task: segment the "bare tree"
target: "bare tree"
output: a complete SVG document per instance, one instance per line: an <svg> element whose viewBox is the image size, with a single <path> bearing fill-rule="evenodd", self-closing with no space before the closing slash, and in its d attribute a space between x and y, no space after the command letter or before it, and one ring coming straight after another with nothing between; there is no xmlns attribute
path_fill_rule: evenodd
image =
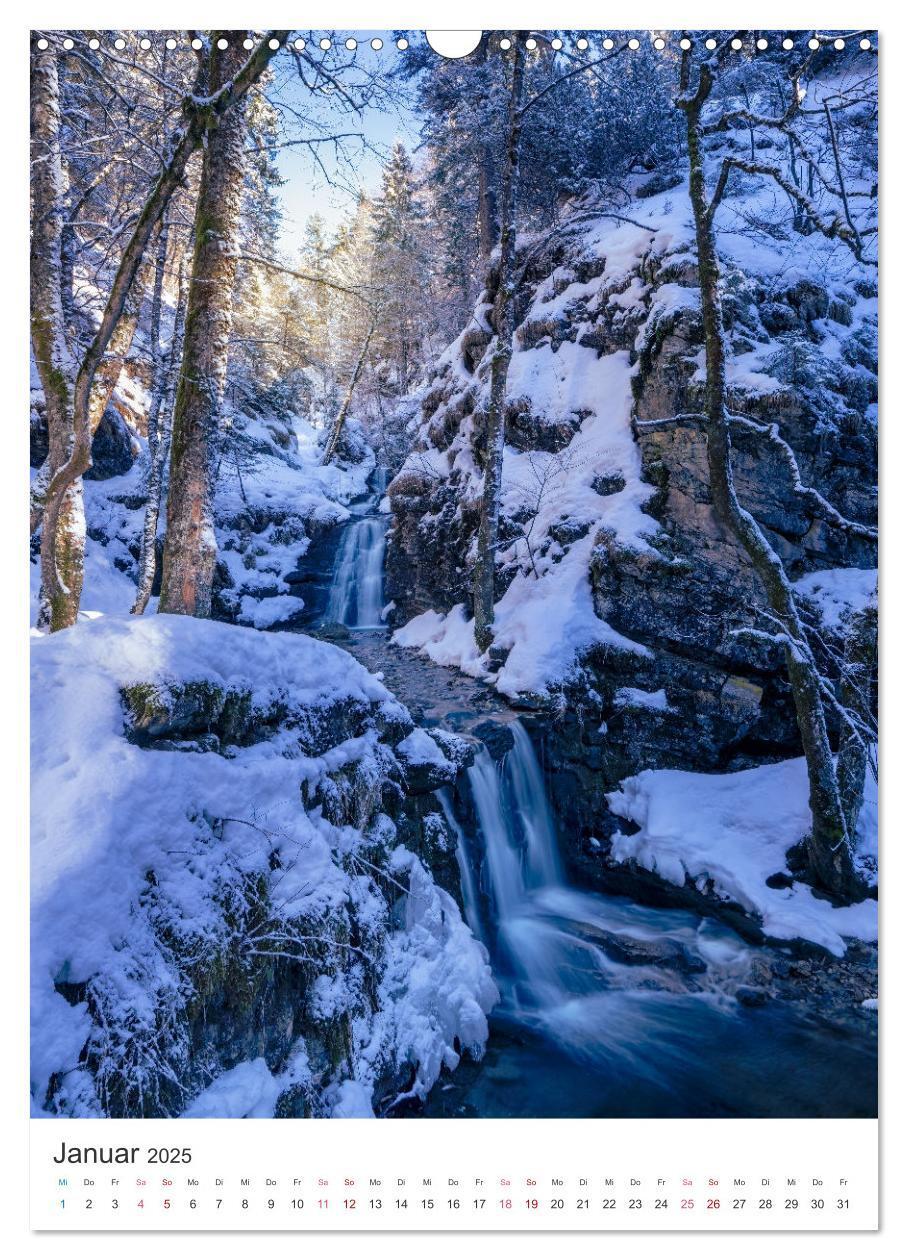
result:
<svg viewBox="0 0 908 1260"><path fill-rule="evenodd" d="M202 49L194 91L184 99L181 121L169 143L166 159L132 226L94 336L76 368L62 348L66 345L62 292L61 236L64 189L60 159L59 80L53 39L45 51L35 48L33 90L40 102L32 107L36 157L33 173L33 208L36 231L32 253L32 299L37 318L36 358L54 397L48 411L49 446L53 451L43 476L39 477L32 496L31 529L41 525L41 576L49 626L52 631L73 624L78 612L82 578L84 529L77 503L81 476L91 465L92 419L98 410L92 404L95 379L126 309L149 246L171 197L182 183L190 157L260 77L285 32L269 32L232 76L211 91L209 69L217 49ZM50 296L51 281L58 296Z"/></svg>
<svg viewBox="0 0 908 1260"><path fill-rule="evenodd" d="M495 334L491 354L491 379L485 429L483 490L477 539L477 560L474 583L474 634L477 645L483 652L490 647L494 637L493 626L504 441L507 376L512 356L515 325L516 273L516 212L521 138L523 123L523 102L525 63L525 34L519 31L515 39L509 97L505 155L501 191L498 272L492 319Z"/></svg>
<svg viewBox="0 0 908 1260"><path fill-rule="evenodd" d="M153 309L151 330L154 364L152 403L147 422L149 461L146 503L139 557L137 594L131 612L139 615L144 612L151 594L156 570L157 541L164 475L169 453L177 381L182 359L185 322L188 293L188 276L185 256L180 262L178 294L170 343L165 353L160 344L160 311L156 321Z"/></svg>
<svg viewBox="0 0 908 1260"><path fill-rule="evenodd" d="M817 664L784 564L753 515L741 505L736 492L731 459L731 420L726 403L726 350L723 332L720 269L714 221L733 168L771 177L785 189L817 229L840 239L860 258L861 241L844 218L822 216L814 205L770 163L756 163L725 157L712 196L708 192L704 153L704 136L726 128L730 115L705 126L703 112L715 84L719 53L701 64L694 83L691 54L689 50L682 55L680 93L675 104L684 112L689 163L689 195L693 214L705 345L706 379L704 416L710 484L715 511L748 556L763 586L775 632L768 634L784 651L808 771L812 828L805 845L810 873L817 884L837 894L854 899L866 891L854 863L854 827L865 784L852 756L846 756L846 773L838 775L827 722L827 709L834 697ZM803 486L792 450L783 443L796 487L826 504L822 497ZM828 505L835 525L867 536L870 527L853 525ZM786 127L799 99L793 87L794 103L777 124ZM767 429L768 438L781 442L777 430Z"/></svg>
<svg viewBox="0 0 908 1260"><path fill-rule="evenodd" d="M48 457L36 480L33 496L41 503L55 472L66 465L72 446L72 361L66 334L61 250L64 214L65 180L60 147L60 87L57 49L52 45L34 50L31 64L32 232L30 264L31 335L35 359L44 392L49 446ZM58 530L48 541L48 557L58 578L55 591L43 583L40 619L45 624L52 624L55 611L58 624L71 624L77 614L83 579L82 543L85 529L81 478L74 478L62 487L57 508ZM51 593L56 595L56 611L50 604Z"/></svg>
<svg viewBox="0 0 908 1260"><path fill-rule="evenodd" d="M243 105L239 102L225 115L206 143L195 217L194 246L181 369L174 410L167 520L159 611L209 617L217 549L214 528L214 505L220 413L227 370L237 259L237 234L242 208L246 129ZM211 57L211 88L215 92L225 89L242 66L243 54L238 42L228 40L224 50L215 39Z"/></svg>
<svg viewBox="0 0 908 1260"><path fill-rule="evenodd" d="M337 450L356 387L361 375L375 328L374 320L370 325L354 368L342 403L339 409L323 452L322 463L326 464L330 462Z"/></svg>

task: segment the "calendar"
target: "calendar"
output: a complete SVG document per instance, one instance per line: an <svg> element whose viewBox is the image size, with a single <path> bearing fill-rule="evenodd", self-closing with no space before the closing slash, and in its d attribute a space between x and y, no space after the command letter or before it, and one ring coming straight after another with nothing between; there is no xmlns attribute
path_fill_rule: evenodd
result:
<svg viewBox="0 0 908 1260"><path fill-rule="evenodd" d="M486 1121L444 1128L434 1121L418 1146L403 1125L389 1125L378 1143L355 1121L352 1135L327 1122L280 1126L226 1121L218 1123L82 1124L74 1129L56 1121L42 1127L32 1145L32 1228L52 1230L194 1229L355 1230L871 1230L877 1228L875 1123L866 1121L742 1123L676 1122L546 1122L516 1139L508 1122ZM80 1146L68 1145L75 1132Z"/></svg>
<svg viewBox="0 0 908 1260"><path fill-rule="evenodd" d="M866 29L187 30L35 28L27 50L30 81L30 551L31 766L30 997L31 1220L34 1231L865 1231L877 1229L878 1015L878 32Z"/></svg>

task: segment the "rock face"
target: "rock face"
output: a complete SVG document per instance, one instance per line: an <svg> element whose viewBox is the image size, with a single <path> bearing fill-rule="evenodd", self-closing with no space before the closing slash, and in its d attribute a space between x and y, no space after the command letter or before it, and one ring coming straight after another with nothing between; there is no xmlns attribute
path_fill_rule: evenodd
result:
<svg viewBox="0 0 908 1260"><path fill-rule="evenodd" d="M138 440L132 432L118 409L111 404L105 410L92 441L92 466L86 474L87 479L103 480L122 475L129 471L138 456L140 448Z"/></svg>
<svg viewBox="0 0 908 1260"><path fill-rule="evenodd" d="M134 430L116 407L110 403L105 410L94 436L91 449L92 465L84 477L89 480L107 480L127 473L135 462L140 450L140 444ZM30 423L30 466L38 468L47 456L47 433L43 395L33 395Z"/></svg>
<svg viewBox="0 0 908 1260"><path fill-rule="evenodd" d="M735 632L755 624L764 596L744 552L719 524L711 505L704 435L695 414L703 404L702 339L695 263L683 231L645 238L628 264L627 240L599 220L594 231L567 232L529 250L519 300L514 363L523 351L535 351L542 402L553 393L544 380L547 355L572 342L606 356L626 351L633 364L633 399L626 418L639 454L639 475L652 492L643 509L655 525L647 547L630 545L612 529L599 528L590 551L588 574L596 615L618 634L584 653L580 668L528 724L545 762L570 861L587 882L598 881L604 860L590 855L588 836L608 837L617 827L601 796L622 778L650 766L723 771L791 755L800 748L781 654ZM827 525L796 490L789 468L757 426L775 425L798 459L802 477L847 517L873 524L876 510L875 290L867 280L821 282L801 274L749 272L730 261L723 276L725 319L730 349L729 408L743 418L734 431L734 465L739 498L760 522L794 580L817 570L874 567L874 548ZM399 624L424 611L469 601L477 513L473 488L482 454L479 419L488 393L486 312L496 282L495 274L470 330L445 354L424 395L420 447L388 489L393 515L388 552L388 591ZM523 396L508 401L506 441L511 451L559 452L573 438L560 407L558 424ZM589 521L564 518L545 545L567 551L589 528ZM592 485L600 497L623 492L623 473L597 467ZM519 537L525 522L504 505L503 537ZM564 295L553 316L538 317L542 293ZM505 561L499 571L499 597L513 577ZM612 230L617 260L608 247Z"/></svg>

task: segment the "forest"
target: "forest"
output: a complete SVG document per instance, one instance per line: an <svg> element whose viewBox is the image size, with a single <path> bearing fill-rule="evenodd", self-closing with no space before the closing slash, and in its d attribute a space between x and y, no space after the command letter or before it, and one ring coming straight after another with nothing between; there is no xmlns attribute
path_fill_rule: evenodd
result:
<svg viewBox="0 0 908 1260"><path fill-rule="evenodd" d="M864 1116L876 1113L877 919L877 64L872 32L493 31L462 59L437 55L421 31L33 31L31 42L31 924L33 1114L77 1117Z"/></svg>

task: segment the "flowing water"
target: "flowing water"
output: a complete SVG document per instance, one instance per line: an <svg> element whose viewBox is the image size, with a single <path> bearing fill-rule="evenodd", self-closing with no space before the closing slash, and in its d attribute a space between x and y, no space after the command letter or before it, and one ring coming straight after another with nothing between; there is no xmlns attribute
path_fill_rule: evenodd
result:
<svg viewBox="0 0 908 1260"><path fill-rule="evenodd" d="M678 1000L733 1007L733 990L743 982L751 962L751 951L734 933L684 912L658 910L572 888L561 870L555 826L543 778L531 740L520 721L511 724L515 744L499 767L482 748L468 773L483 845L478 889L474 879L465 885L465 908L474 931L485 941L493 961L502 998L502 1016L541 1034L583 1062L613 1062L617 1054L645 1058L645 1045L659 1027L675 1025ZM470 866L465 854L460 866Z"/></svg>
<svg viewBox="0 0 908 1260"><path fill-rule="evenodd" d="M362 630L382 628L383 590L383 575L387 521L378 509L386 484L386 471L378 468L373 478L374 493L369 501L366 514L353 518L345 529L335 564L330 592L324 621Z"/></svg>
<svg viewBox="0 0 908 1260"><path fill-rule="evenodd" d="M747 980L755 951L731 930L688 912L644 907L625 898L603 896L570 887L562 872L554 823L542 773L528 733L517 720L511 724L515 745L500 765L482 748L468 772L478 825L478 855L456 820L449 800L441 793L442 806L458 837L458 857L467 919L488 949L501 994L486 1062L462 1068L459 1083L438 1085L428 1101L428 1115L805 1115L873 1113L874 1091L873 1050L798 1019L789 1011L749 1010L738 1004L734 993Z"/></svg>

